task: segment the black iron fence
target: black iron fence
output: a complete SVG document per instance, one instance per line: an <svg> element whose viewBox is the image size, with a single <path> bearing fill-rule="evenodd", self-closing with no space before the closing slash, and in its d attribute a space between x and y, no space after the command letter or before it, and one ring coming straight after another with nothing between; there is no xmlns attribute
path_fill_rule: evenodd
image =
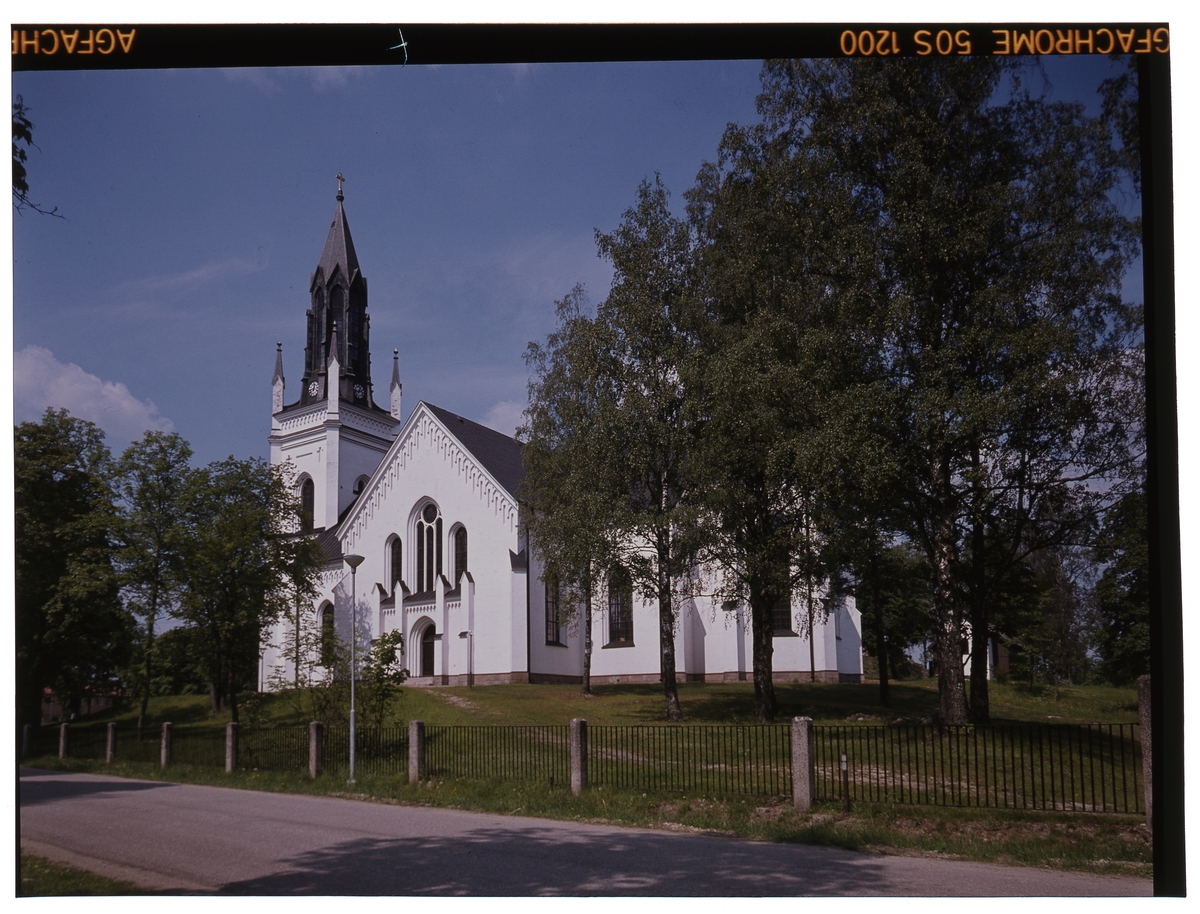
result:
<svg viewBox="0 0 1200 914"><path fill-rule="evenodd" d="M846 754L851 799L912 804L1134 813L1144 811L1139 729L1136 724L1052 725L1030 724L975 727L894 726L890 727L824 726L815 727L817 796L825 799L841 798L841 755Z"/></svg>
<svg viewBox="0 0 1200 914"><path fill-rule="evenodd" d="M588 736L588 771L590 783L636 790L765 795L788 795L792 791L790 726L685 725L681 726L590 726Z"/></svg>
<svg viewBox="0 0 1200 914"><path fill-rule="evenodd" d="M540 783L569 784L569 725L553 726L426 726L425 731L425 760L427 777L492 778Z"/></svg>
<svg viewBox="0 0 1200 914"><path fill-rule="evenodd" d="M813 752L816 799L844 800L841 758L846 757L850 801L909 804L1132 813L1144 813L1140 732L1137 724L1023 724L986 727L888 726L815 726ZM792 791L791 725L674 725L670 726L591 726L588 730L588 783L629 790L744 795L790 795ZM569 726L429 726L425 728L425 776L433 778L482 778L566 785L570 780ZM238 738L238 768L305 771L309 763L308 727L241 729ZM365 774L407 776L409 760L408 728L358 728L355 771ZM207 766L225 765L225 732L219 728L173 728L171 762ZM159 763L160 732L146 730L140 743L133 725L116 728L116 758ZM82 758L105 758L107 729L103 723L70 726L67 755ZM324 729L323 770L337 775L348 770L349 731L345 726ZM30 755L57 755L59 743L58 726L35 731Z"/></svg>
<svg viewBox="0 0 1200 914"><path fill-rule="evenodd" d="M385 776L408 775L408 731L406 727L389 728L356 728L356 775L381 775ZM349 764L349 727L327 727L324 732L323 761L323 770L341 775L348 774ZM307 766L307 741L305 743L305 766Z"/></svg>

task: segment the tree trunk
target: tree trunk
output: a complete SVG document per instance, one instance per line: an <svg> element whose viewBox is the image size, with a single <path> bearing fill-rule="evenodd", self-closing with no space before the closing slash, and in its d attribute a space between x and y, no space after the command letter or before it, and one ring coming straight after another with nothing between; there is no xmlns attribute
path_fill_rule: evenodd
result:
<svg viewBox="0 0 1200 914"><path fill-rule="evenodd" d="M985 527L980 517L982 496L978 482L973 485L976 505L972 526L971 574L970 591L971 658L970 719L976 725L987 725L990 721L989 693L987 675L987 647L989 627L985 587L986 569L985 552L986 546ZM978 480L981 464L980 450L977 444L972 447L972 466Z"/></svg>
<svg viewBox="0 0 1200 914"><path fill-rule="evenodd" d="M988 622L985 609L981 607L972 615L971 638L972 647L971 662L970 715L972 723L979 725L988 725L990 721L988 670Z"/></svg>
<svg viewBox="0 0 1200 914"><path fill-rule="evenodd" d="M885 626L881 598L881 590L879 585L878 556L877 551L872 547L869 566L871 578L872 602L876 623L876 651L879 670L879 702L882 707L889 707L889 694L888 663Z"/></svg>
<svg viewBox="0 0 1200 914"><path fill-rule="evenodd" d="M949 496L950 475L948 461L940 455L934 462L932 485L940 510L933 520L933 535L934 615L936 622L935 659L938 667L939 717L944 725L962 725L968 723L962 659L962 631L954 590L953 571L956 539L954 517Z"/></svg>
<svg viewBox="0 0 1200 914"><path fill-rule="evenodd" d="M674 640L674 607L673 603L669 532L660 532L658 550L658 583L660 658L661 675L666 701L666 716L668 721L683 721L683 713L679 703L676 678L676 664Z"/></svg>
<svg viewBox="0 0 1200 914"><path fill-rule="evenodd" d="M773 633L772 602L762 593L756 593L751 590L751 613L753 676L757 709L756 718L759 723L772 723L777 709L777 702L773 686Z"/></svg>
<svg viewBox="0 0 1200 914"><path fill-rule="evenodd" d="M810 682L816 683L815 670L815 634L812 583L811 576L807 581L806 587L807 597L807 628L810 657Z"/></svg>
<svg viewBox="0 0 1200 914"><path fill-rule="evenodd" d="M592 653L592 585L590 573L585 576L584 587L584 649L583 670L581 686L581 695L585 697L593 696L590 686L590 672Z"/></svg>

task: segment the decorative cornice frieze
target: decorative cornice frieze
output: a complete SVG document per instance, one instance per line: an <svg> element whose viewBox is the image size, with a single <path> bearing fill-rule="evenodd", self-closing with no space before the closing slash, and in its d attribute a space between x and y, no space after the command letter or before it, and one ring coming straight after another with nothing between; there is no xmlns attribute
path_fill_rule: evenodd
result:
<svg viewBox="0 0 1200 914"><path fill-rule="evenodd" d="M359 537L364 535L367 526L399 483L402 471L422 447L431 448L480 500L508 525L510 532L516 534L519 517L517 503L454 438L432 414L422 408L415 422L411 419L406 435L396 443L368 486L368 495L356 508L346 529L345 546L352 552Z"/></svg>

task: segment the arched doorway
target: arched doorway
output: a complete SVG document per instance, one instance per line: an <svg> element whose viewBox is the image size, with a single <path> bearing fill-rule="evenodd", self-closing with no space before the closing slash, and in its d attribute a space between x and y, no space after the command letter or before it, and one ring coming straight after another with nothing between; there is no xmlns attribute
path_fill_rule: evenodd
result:
<svg viewBox="0 0 1200 914"><path fill-rule="evenodd" d="M420 676L434 676L434 649L436 632L435 625L431 624L425 628L421 638L421 649Z"/></svg>

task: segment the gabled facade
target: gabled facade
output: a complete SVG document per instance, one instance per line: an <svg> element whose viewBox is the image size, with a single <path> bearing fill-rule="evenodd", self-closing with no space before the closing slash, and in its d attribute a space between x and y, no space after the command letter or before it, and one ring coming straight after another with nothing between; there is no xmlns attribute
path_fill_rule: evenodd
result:
<svg viewBox="0 0 1200 914"><path fill-rule="evenodd" d="M397 629L403 633L411 685L581 680L584 656L583 627L542 578L535 551L529 548L516 495L523 477L519 444L514 439L431 404L419 402L402 424L398 355L394 349L388 411L376 406L371 384L366 281L361 274L343 208L340 182L335 216L310 287L307 346L299 400L285 406L283 355L277 346L270 442L272 464L291 463L297 473L305 528L319 538L327 560L318 597L301 611L330 625L349 641L352 599L361 643ZM657 606L641 601L615 568L593 607L593 682L651 682L660 680ZM748 606L717 606L706 596L683 602L675 637L679 679L703 681L749 680L752 666ZM851 602L839 604L815 632L816 678L825 681L861 681L861 619ZM777 680L809 678L809 640L797 634L798 608L781 611L774 650ZM282 646L292 637L285 622L266 639L260 679L264 687L273 671L289 679L292 671ZM362 555L353 593L345 555Z"/></svg>

